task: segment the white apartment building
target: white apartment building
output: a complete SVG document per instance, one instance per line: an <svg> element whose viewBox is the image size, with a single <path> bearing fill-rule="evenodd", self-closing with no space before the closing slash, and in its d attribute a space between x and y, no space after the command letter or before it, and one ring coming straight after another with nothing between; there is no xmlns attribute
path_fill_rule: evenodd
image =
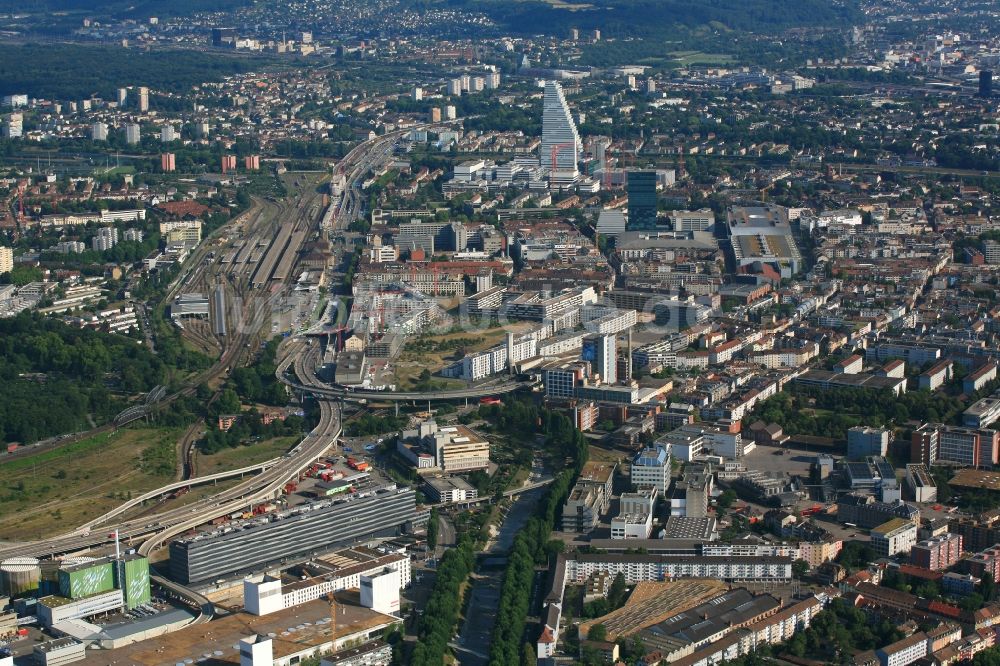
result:
<svg viewBox="0 0 1000 666"><path fill-rule="evenodd" d="M159 226L161 234L167 244L178 243L182 243L186 245L196 245L201 241L202 225L201 220L182 220L176 221L161 222Z"/></svg>
<svg viewBox="0 0 1000 666"><path fill-rule="evenodd" d="M141 132L140 125L136 123L130 123L125 126L126 143L133 145L140 143L141 139Z"/></svg>
<svg viewBox="0 0 1000 666"><path fill-rule="evenodd" d="M917 632L895 643L876 650L876 656L880 662L881 666L906 666L927 656L928 646L928 636L923 632Z"/></svg>
<svg viewBox="0 0 1000 666"><path fill-rule="evenodd" d="M692 577L713 578L731 581L786 581L791 579L792 558L774 557L742 557L720 558L696 556L678 556L643 554L578 553L566 558L566 580L581 584L595 573L603 571L613 577L621 572L629 585L645 581L660 581L676 578Z"/></svg>
<svg viewBox="0 0 1000 666"><path fill-rule="evenodd" d="M406 554L390 554L340 568L328 574L305 580L283 585L280 579L269 576L250 577L243 580L245 610L254 615L264 615L289 608L322 598L331 593L347 589L361 588L361 577L375 575L388 569L398 572L400 587L406 588L411 582L411 561Z"/></svg>
<svg viewBox="0 0 1000 666"><path fill-rule="evenodd" d="M917 524L900 518L894 518L871 530L871 545L876 554L882 557L891 557L900 553L908 553L917 542Z"/></svg>
<svg viewBox="0 0 1000 666"><path fill-rule="evenodd" d="M612 518L611 523L611 538L616 540L621 539L645 539L649 538L652 528L652 513L627 513Z"/></svg>
<svg viewBox="0 0 1000 666"><path fill-rule="evenodd" d="M666 493L671 483L671 456L669 448L664 446L658 446L654 448L647 448L640 452L633 460L630 470L630 481L635 488L654 488L661 494Z"/></svg>
<svg viewBox="0 0 1000 666"><path fill-rule="evenodd" d="M0 274L12 272L13 268L13 251L11 247L0 246Z"/></svg>

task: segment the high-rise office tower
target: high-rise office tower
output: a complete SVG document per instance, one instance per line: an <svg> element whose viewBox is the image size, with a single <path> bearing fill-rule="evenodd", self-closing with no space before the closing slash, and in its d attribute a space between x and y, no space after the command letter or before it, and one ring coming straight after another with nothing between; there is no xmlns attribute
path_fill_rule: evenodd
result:
<svg viewBox="0 0 1000 666"><path fill-rule="evenodd" d="M91 127L91 137L93 141L106 141L108 137L108 125L102 122L94 122Z"/></svg>
<svg viewBox="0 0 1000 666"><path fill-rule="evenodd" d="M613 384L617 382L616 336L612 334L592 334L584 337L581 355L581 359L591 363L592 372L600 376L601 381L606 384Z"/></svg>
<svg viewBox="0 0 1000 666"><path fill-rule="evenodd" d="M657 216L656 172L647 170L629 170L627 176L628 212L628 230L655 229Z"/></svg>
<svg viewBox="0 0 1000 666"><path fill-rule="evenodd" d="M125 126L126 142L131 145L134 145L139 143L141 139L140 125L136 123L130 123Z"/></svg>
<svg viewBox="0 0 1000 666"><path fill-rule="evenodd" d="M993 72L990 70L981 70L979 74L979 96L986 98L991 97L993 93L992 86L993 88Z"/></svg>
<svg viewBox="0 0 1000 666"><path fill-rule="evenodd" d="M578 176L577 166L581 147L581 141L560 84L554 81L546 81L543 101L542 138L540 148L540 165L550 170L550 179L554 182L572 183Z"/></svg>
<svg viewBox="0 0 1000 666"><path fill-rule="evenodd" d="M607 158L606 152L611 142L609 138L603 136L592 139L591 147L591 151L597 164L597 168L602 170L607 168L607 164L606 162Z"/></svg>
<svg viewBox="0 0 1000 666"><path fill-rule="evenodd" d="M140 112L147 112L149 109L149 91L147 87L140 87L138 90L138 108Z"/></svg>

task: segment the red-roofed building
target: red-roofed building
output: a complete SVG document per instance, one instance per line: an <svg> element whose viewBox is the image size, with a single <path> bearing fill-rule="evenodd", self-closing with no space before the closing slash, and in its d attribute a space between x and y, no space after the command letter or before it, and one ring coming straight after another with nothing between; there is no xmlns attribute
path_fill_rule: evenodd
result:
<svg viewBox="0 0 1000 666"><path fill-rule="evenodd" d="M939 580L944 576L941 572L910 564L904 564L899 567L899 573L923 580L935 581Z"/></svg>

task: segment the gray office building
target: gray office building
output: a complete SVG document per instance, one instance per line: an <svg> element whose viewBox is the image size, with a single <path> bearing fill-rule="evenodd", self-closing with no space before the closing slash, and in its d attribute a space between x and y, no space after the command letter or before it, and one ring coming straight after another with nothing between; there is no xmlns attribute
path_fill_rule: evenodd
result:
<svg viewBox="0 0 1000 666"><path fill-rule="evenodd" d="M394 536L415 519L415 495L413 490L389 488L361 496L349 496L334 500L326 500L300 506L275 514L250 519L236 526L230 525L189 539L172 542L170 548L170 574L173 579L184 584L203 582L277 565L381 536Z"/></svg>
<svg viewBox="0 0 1000 666"><path fill-rule="evenodd" d="M429 253L441 251L463 251L467 249L469 240L466 228L461 223L412 221L412 222L400 224L395 240L395 245L402 251L420 248Z"/></svg>

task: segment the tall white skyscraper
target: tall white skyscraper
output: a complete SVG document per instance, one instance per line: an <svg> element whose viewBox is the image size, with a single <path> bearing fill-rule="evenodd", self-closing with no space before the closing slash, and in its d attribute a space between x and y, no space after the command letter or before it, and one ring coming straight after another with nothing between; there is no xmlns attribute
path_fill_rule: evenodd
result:
<svg viewBox="0 0 1000 666"><path fill-rule="evenodd" d="M117 91L117 102L120 107L124 107L127 101L128 95L128 88L119 88Z"/></svg>
<svg viewBox="0 0 1000 666"><path fill-rule="evenodd" d="M140 112L147 112L149 109L149 91L147 87L140 87L138 90L138 108Z"/></svg>
<svg viewBox="0 0 1000 666"><path fill-rule="evenodd" d="M543 104L542 137L540 148L540 165L550 170L550 181L558 183L571 183L579 176L577 168L581 146L581 141L560 84L554 81L545 81Z"/></svg>

